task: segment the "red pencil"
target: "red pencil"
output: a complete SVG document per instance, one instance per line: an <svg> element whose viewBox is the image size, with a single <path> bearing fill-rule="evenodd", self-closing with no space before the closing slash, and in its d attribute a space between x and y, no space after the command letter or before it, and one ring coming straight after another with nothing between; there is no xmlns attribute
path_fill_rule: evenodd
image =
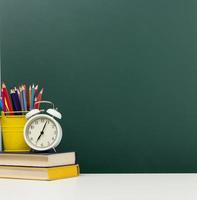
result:
<svg viewBox="0 0 197 200"><path fill-rule="evenodd" d="M38 108L38 104L36 104L38 101L36 96L35 98L34 105L34 109L37 109Z"/></svg>
<svg viewBox="0 0 197 200"><path fill-rule="evenodd" d="M7 89L5 84L3 83L2 85L3 93L5 97L4 98L7 104L10 114L13 115L12 111L13 113L13 110L12 103Z"/></svg>
<svg viewBox="0 0 197 200"><path fill-rule="evenodd" d="M42 100L43 88L38 95L35 99L36 99L36 102L38 102ZM40 103L39 103L35 105L34 108L36 109L40 109Z"/></svg>

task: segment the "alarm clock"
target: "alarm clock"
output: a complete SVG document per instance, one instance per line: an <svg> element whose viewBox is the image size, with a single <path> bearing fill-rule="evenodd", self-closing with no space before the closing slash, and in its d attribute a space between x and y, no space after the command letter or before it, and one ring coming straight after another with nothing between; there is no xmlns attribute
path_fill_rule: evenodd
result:
<svg viewBox="0 0 197 200"><path fill-rule="evenodd" d="M59 123L55 118L59 119L63 118L62 117L61 113L57 111L58 110L54 108L54 104L48 101L41 101L36 103L44 103L53 105L53 107L45 111L47 112L45 113L44 114L45 110L34 109L27 113L26 116L27 121L24 128L24 137L25 141L29 147L33 150L40 151L46 151L52 149L55 151L55 149L59 144L61 142L62 136L62 129Z"/></svg>

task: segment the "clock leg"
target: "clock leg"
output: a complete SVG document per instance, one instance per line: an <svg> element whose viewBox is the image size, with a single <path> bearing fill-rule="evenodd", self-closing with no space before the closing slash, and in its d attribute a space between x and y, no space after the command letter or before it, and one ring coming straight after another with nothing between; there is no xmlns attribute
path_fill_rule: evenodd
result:
<svg viewBox="0 0 197 200"><path fill-rule="evenodd" d="M31 153L35 153L37 152L33 149L31 149L30 151Z"/></svg>

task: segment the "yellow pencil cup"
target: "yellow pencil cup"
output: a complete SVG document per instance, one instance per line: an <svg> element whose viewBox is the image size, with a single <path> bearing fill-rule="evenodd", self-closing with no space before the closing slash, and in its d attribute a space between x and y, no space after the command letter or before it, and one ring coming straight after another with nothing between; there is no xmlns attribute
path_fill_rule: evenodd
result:
<svg viewBox="0 0 197 200"><path fill-rule="evenodd" d="M2 112L1 122L2 126L2 134L4 150L6 152L27 152L31 150L25 142L23 134L23 131L26 121L25 115L4 115L6 114Z"/></svg>

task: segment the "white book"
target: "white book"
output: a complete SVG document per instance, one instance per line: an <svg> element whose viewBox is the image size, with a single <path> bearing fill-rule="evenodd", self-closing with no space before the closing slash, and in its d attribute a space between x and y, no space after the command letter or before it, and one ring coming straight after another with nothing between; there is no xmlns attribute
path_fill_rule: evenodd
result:
<svg viewBox="0 0 197 200"><path fill-rule="evenodd" d="M50 167L68 165L72 165L76 164L76 156L75 152L67 152L65 153L0 153L0 166L18 166L37 167Z"/></svg>

